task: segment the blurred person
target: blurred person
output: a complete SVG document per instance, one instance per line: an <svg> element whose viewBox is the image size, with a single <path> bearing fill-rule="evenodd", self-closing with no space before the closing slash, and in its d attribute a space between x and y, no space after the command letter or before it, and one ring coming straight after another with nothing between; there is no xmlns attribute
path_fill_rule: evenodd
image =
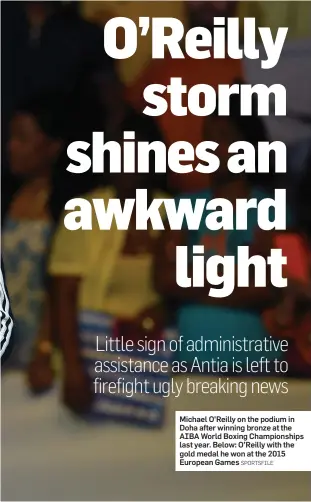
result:
<svg viewBox="0 0 311 502"><path fill-rule="evenodd" d="M57 231L52 249L49 268L53 286L52 290L53 316L62 354L63 401L66 406L75 412L83 414L92 411L93 392L91 378L88 369L94 373L94 363L99 357L95 349L95 340L87 342L87 334L81 339L81 326L83 317L94 320L97 314L104 316L104 325L108 330L112 321L112 329L120 330L125 337L154 336L162 331L166 321L166 314L161 297L153 287L152 274L153 258L156 232L151 229L144 231L135 230L134 214L129 229L125 231L118 230L114 223L108 231L102 231L95 222L91 231L70 231L62 224ZM165 188L165 177L162 183L162 174L155 177L150 174L113 174L110 180L110 186L98 189L88 194L87 199L97 198L103 199L106 205L109 199L116 197L122 201L134 196L137 188L148 188L150 200L161 196L160 188ZM153 120L129 109L121 128L126 131L135 131L136 141L161 141L162 138ZM96 329L100 339L105 340L107 333L103 332L101 326Z"/></svg>
<svg viewBox="0 0 311 502"><path fill-rule="evenodd" d="M207 229L203 217L199 230L190 232L186 227L181 231L165 231L159 238L155 266L155 284L160 295L180 301L177 316L178 333L183 338L185 348L189 340L211 339L220 341L244 339L261 341L270 336L262 320L261 314L264 308L275 303L278 292L267 279L267 286L259 288L254 286L254 278L251 274L249 287L241 288L236 286L231 295L224 298L214 298L209 296L209 283L203 288L181 288L176 283L176 246L204 245L206 259L214 255L227 256L237 256L238 246L250 246L250 255L255 254L267 257L272 247L272 232L264 232L259 229L257 221L257 209L247 212L247 230L213 231ZM250 142L256 149L258 141L265 141L265 130L262 122L257 116L249 117L241 117L239 98L235 97L232 101L230 117L212 116L205 120L204 136L205 140L219 142L217 153L220 160L220 168L210 176L210 188L194 194L183 194L177 199L190 198L194 206L196 200L202 198L209 201L215 198L225 198L235 206L235 201L241 198L261 200L271 194L264 187L269 184L265 179L266 175L252 174L248 176L231 174L227 167L228 148L233 142L242 140ZM256 361L265 356L270 362L281 354L277 352L269 352L265 353L253 351L235 354L229 351L220 353L216 351L191 353L184 348L180 355L181 360L186 361L190 367L195 356L201 361L224 360L232 369L232 357L241 360L245 369L246 357ZM188 267L191 271L191 257ZM256 249L257 253L252 253L252 248Z"/></svg>
<svg viewBox="0 0 311 502"><path fill-rule="evenodd" d="M198 84L207 84L212 86L216 89L219 84L231 84L243 78L243 69L241 61L228 58L223 60L213 58L198 60L193 59L186 55L184 59L173 59L168 52L164 59L151 61L147 68L128 91L128 99L139 109L144 109L145 105L143 94L144 89L150 84L157 83L167 86L171 78L176 77L182 78L183 84L189 88ZM186 116L176 117L168 109L163 115L157 118L168 145L180 140L188 141L195 146L203 140L203 133L204 117L193 115L189 112ZM209 28L213 27L213 16L219 16L231 17L235 15L237 2L233 1L225 1L215 2L207 1L197 2L189 1L185 3L188 11L188 22L189 28L199 26ZM194 192L208 186L210 178L202 173L193 172L183 176L171 172L170 177L170 183L177 191L182 192L186 190Z"/></svg>
<svg viewBox="0 0 311 502"><path fill-rule="evenodd" d="M20 186L13 199L4 220L2 231L2 250L6 271L8 288L15 317L16 347L9 366L25 368L29 363L33 352L35 340L39 333L38 353L46 354L50 342L48 302L46 296L47 285L46 280L46 261L54 226L68 198L81 188L76 184L82 180L65 177L66 148L71 137L77 130L78 112L73 102L71 106L69 96L49 93L30 100L19 106L12 119L8 150L13 173L20 181ZM41 343L41 337L47 340L47 343Z"/></svg>
<svg viewBox="0 0 311 502"><path fill-rule="evenodd" d="M270 334L278 338L288 339L290 344L287 360L289 367L288 375L296 377L311 378L311 256L311 216L310 197L311 175L311 153L306 160L306 166L294 190L295 208L295 224L290 232L279 233L286 243L285 256L289 254L287 268L288 286L275 308L266 310L263 317L265 324Z"/></svg>
<svg viewBox="0 0 311 502"><path fill-rule="evenodd" d="M10 121L18 104L46 93L72 93L80 80L82 72L85 79L85 86L96 85L102 110L102 121L101 128L112 134L122 116L123 105L121 85L115 71L114 62L104 51L103 33L101 29L80 17L76 2L69 4L58 1L35 1L29 2L9 1L2 4L1 20L2 32L2 139L4 146L8 139ZM17 180L11 175L5 147L2 156L3 178L6 188L2 202L3 215L10 204L12 195L19 185Z"/></svg>
<svg viewBox="0 0 311 502"><path fill-rule="evenodd" d="M300 283L298 291L296 290L292 296L291 308L289 309L293 314L294 323L290 323L291 320L287 317L288 323L294 325L296 344L296 350L293 349L289 361L291 374L295 376L311 377L311 207L310 203L311 171L311 145L309 142L309 153L306 160L305 167L300 179L297 189L296 202L297 212L296 233L302 237L305 247L305 254L309 267L309 272L306 276L304 286L301 292ZM287 300L285 297L283 306L286 310L287 307Z"/></svg>
<svg viewBox="0 0 311 502"><path fill-rule="evenodd" d="M58 101L58 95L55 100L49 97L40 98L21 105L12 118L10 137L8 147L10 161L14 175L22 182L20 188L16 193L10 205L4 221L2 242L4 259L7 275L8 287L15 313L16 350L12 362L13 366L25 367L28 363L32 353L34 341L39 329L43 312L45 289L45 261L53 229L52 219L49 209L49 201L51 190L52 169L60 155L63 147L62 143L63 113L58 109L64 105Z"/></svg>

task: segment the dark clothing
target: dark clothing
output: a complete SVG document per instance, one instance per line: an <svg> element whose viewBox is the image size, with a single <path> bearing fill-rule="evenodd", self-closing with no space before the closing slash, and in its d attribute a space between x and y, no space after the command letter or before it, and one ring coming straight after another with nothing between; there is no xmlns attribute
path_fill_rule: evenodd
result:
<svg viewBox="0 0 311 502"><path fill-rule="evenodd" d="M84 96L95 93L84 88L93 88L93 83L108 81L116 78L114 70L114 62L104 51L103 31L98 27L86 21L74 12L59 9L47 19L39 33L32 32L26 15L26 2L12 1L6 1L1 4L2 46L2 148L1 156L2 174L2 217L4 216L12 197L18 185L10 174L6 150L6 146L9 134L9 126L12 115L18 105L38 95L50 93L60 93L72 96L73 91L79 86L84 89ZM79 104L87 101L79 92Z"/></svg>
<svg viewBox="0 0 311 502"><path fill-rule="evenodd" d="M113 60L107 56L104 50L103 33L101 29L84 20L77 15L66 13L56 13L49 18L39 33L31 33L28 21L27 21L24 2L2 2L2 89L4 112L4 121L8 122L16 105L38 94L55 91L70 93L75 87L82 72L89 71L90 76L96 73L112 74L114 70Z"/></svg>

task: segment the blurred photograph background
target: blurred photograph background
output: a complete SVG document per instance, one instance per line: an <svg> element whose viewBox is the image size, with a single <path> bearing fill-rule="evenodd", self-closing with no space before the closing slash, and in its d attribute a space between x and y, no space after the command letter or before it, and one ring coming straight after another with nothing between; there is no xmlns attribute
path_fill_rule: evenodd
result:
<svg viewBox="0 0 311 502"><path fill-rule="evenodd" d="M1 153L1 250L14 320L14 349L1 370L2 500L30 500L310 500L310 481L307 473L174 473L174 410L310 410L311 345L310 269L305 270L302 287L295 282L286 294L277 296L268 287L262 296L237 294L231 302L216 306L194 296L183 296L174 283L175 263L166 249L183 243L211 242L201 229L197 236L166 232L162 239L152 231L138 232L132 226L126 234L116 231L70 232L64 228L62 215L66 201L77 196L124 199L132 196L137 188L147 188L151 199L165 195L177 198L187 195L194 199L203 192L207 198L221 190L222 196L234 199L246 193L262 197L281 185L287 189L289 230L299 244L307 264L311 259L311 2L242 1L49 1L1 1L2 146ZM234 395L192 395L152 399L95 397L91 383L96 355L94 348L95 334L112 337L116 334L130 338L168 339L182 335L187 339L203 337L226 338L243 336L261 340L268 335L289 338L290 349L287 355L289 394L249 396L244 399ZM68 174L67 146L75 140L91 142L93 131L105 131L105 137L118 142L124 130L136 131L136 140L169 144L183 139L194 145L210 138L225 147L238 138L253 142L276 139L287 143L287 173L282 179L271 175L267 181L220 177L216 181L198 172L183 176L168 172L166 176ZM278 66L270 70L261 70L259 60L173 60L168 53L164 60L151 60L151 32L139 42L137 53L127 60L114 61L105 53L103 38L106 21L115 16L126 16L137 22L141 16L177 17L186 27L211 25L214 16L255 17L258 25L270 27L274 35L278 27L288 26L288 34ZM167 112L156 120L143 116L143 89L152 82L167 85L171 77L181 77L187 86L204 83L214 86L242 81L250 83L283 84L287 90L287 117L251 117L243 121L238 110L228 119L195 117L189 114L179 118ZM238 245L261 245L263 255L272 244L256 237L256 223L251 221L248 235L235 234L220 242L221 250L234 254ZM200 381L216 378L209 374L193 376ZM191 365L190 354L181 353L177 356ZM208 253L217 254L214 239ZM216 355L199 353L203 361ZM132 409L123 413L125 401ZM230 367L230 354L223 354ZM123 33L117 43L122 47Z"/></svg>

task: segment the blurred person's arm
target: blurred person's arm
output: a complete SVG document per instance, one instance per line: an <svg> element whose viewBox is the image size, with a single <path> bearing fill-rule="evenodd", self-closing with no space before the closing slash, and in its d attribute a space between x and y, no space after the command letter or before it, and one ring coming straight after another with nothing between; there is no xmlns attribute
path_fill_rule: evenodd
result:
<svg viewBox="0 0 311 502"><path fill-rule="evenodd" d="M51 300L50 291L46 291L43 309L43 313L36 341L34 349L34 353L27 370L27 383L33 393L38 394L47 391L52 387L54 380L54 371L53 364L54 346L58 342L54 340L51 323Z"/></svg>
<svg viewBox="0 0 311 502"><path fill-rule="evenodd" d="M78 294L80 277L76 276L55 276L52 280L52 306L53 324L57 333L65 367L72 367L80 364L80 353L78 339Z"/></svg>
<svg viewBox="0 0 311 502"><path fill-rule="evenodd" d="M78 292L80 279L84 274L84 238L83 231L68 231L62 223L56 233L52 247L49 266L49 273L51 277L51 305L52 327L59 344L65 364L75 363L79 361L78 328Z"/></svg>
<svg viewBox="0 0 311 502"><path fill-rule="evenodd" d="M155 286L158 292L165 297L174 299L179 301L194 302L204 305L209 305L238 308L258 308L262 309L267 304L275 303L276 296L279 292L267 282L267 286L259 288L253 285L252 277L250 277L250 286L245 288L239 287L235 287L231 295L224 298L214 298L209 296L209 291L212 286L206 282L205 288L181 288L176 282L176 247L187 245L187 231L173 231L165 230L160 236L158 242L158 247L155 254L155 263L154 278ZM258 254L265 257L269 255L272 244L272 236L266 232L258 233L254 249L250 254ZM190 276L192 273L192 264L188 262L188 270Z"/></svg>
<svg viewBox="0 0 311 502"><path fill-rule="evenodd" d="M49 270L51 277L51 306L52 326L59 343L62 356L63 368L63 401L71 410L78 413L86 411L89 407L91 400L91 395L88 381L83 366L80 352L78 331L79 297L79 288L80 282L85 272L87 257L85 246L85 233L81 231L69 231L62 224L56 234L52 249Z"/></svg>

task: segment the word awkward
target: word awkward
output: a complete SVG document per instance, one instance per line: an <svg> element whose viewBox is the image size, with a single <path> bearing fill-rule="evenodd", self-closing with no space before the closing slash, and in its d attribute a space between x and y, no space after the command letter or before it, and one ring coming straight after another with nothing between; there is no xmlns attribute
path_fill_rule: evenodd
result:
<svg viewBox="0 0 311 502"><path fill-rule="evenodd" d="M244 198L238 199L233 203L224 198L217 198L210 200L203 197L198 198L194 201L188 198L178 200L167 198L156 198L150 202L147 189L136 189L136 198L127 198L123 202L117 198L106 200L99 198L94 198L90 200L82 198L75 198L68 201L65 206L67 213L64 218L64 224L67 229L72 231L83 230L90 230L96 225L102 230L110 230L114 225L120 230L127 230L134 215L135 218L135 229L140 230L147 230L151 228L155 230L164 230L167 226L172 230L180 230L184 228L191 230L198 230L203 224L210 231L229 230L247 230L249 211L255 211L259 228L265 231L286 229L286 189L275 189L274 198L266 198L259 200L255 198L248 199Z"/></svg>

